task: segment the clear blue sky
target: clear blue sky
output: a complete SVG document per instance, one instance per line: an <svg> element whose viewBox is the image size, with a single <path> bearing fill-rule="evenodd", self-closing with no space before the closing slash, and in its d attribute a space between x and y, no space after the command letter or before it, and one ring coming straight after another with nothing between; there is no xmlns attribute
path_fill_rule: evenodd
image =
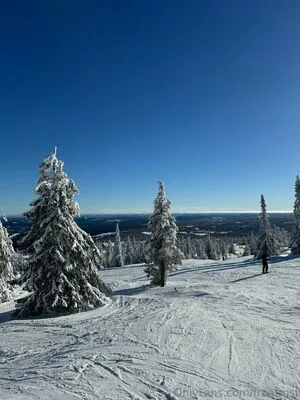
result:
<svg viewBox="0 0 300 400"><path fill-rule="evenodd" d="M83 212L151 211L159 179L164 180L174 211L255 210L259 208L260 193L264 193L269 210L287 210L292 208L294 179L300 168L300 0L203 1L199 0L81 0L1 1L0 10L0 40L1 50L0 73L0 118L1 146L0 209L8 214L26 211L33 197L32 191L38 177L37 166L56 144L59 157L65 161L65 170L81 190L77 199Z"/></svg>

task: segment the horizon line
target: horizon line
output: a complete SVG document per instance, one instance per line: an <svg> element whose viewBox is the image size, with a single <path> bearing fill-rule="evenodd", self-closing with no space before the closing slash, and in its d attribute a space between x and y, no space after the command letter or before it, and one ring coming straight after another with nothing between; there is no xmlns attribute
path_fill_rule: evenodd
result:
<svg viewBox="0 0 300 400"><path fill-rule="evenodd" d="M193 210L194 211L172 211L171 214L260 214L261 210L206 210L202 210L197 211ZM92 215L109 215L107 216L114 215L147 215L152 214L152 211L137 211L133 212L127 211L100 211L98 212L84 212L79 214L79 217L87 216ZM293 210L271 210L266 213L271 214L288 214L293 213ZM11 214L6 214L6 217L25 217L23 213L13 213Z"/></svg>

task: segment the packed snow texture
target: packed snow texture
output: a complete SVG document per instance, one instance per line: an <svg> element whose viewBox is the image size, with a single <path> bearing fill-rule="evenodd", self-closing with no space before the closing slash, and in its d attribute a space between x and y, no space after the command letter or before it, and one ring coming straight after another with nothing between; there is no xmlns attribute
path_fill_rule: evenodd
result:
<svg viewBox="0 0 300 400"><path fill-rule="evenodd" d="M0 400L55 399L151 400L214 399L300 399L300 257L273 257L270 266L270 274L261 275L261 264L246 257L222 261L194 260L184 261L177 271L171 272L166 287L149 287L142 265L102 270L101 278L112 285L114 292L113 301L103 307L92 311L54 318L11 319L14 302L5 303L0 306Z"/></svg>

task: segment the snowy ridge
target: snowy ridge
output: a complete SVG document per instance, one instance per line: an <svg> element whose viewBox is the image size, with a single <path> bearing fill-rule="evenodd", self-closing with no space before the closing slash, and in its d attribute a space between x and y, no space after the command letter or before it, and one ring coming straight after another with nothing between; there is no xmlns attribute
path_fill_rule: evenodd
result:
<svg viewBox="0 0 300 400"><path fill-rule="evenodd" d="M261 275L261 264L246 257L223 261L186 260L177 271L171 272L166 287L150 287L141 266L129 266L101 271L101 278L107 283L113 283L114 294L111 303L92 311L54 318L10 319L14 305L11 301L0 306L0 368L1 400L53 399L120 400L134 399L173 400L210 398L275 399L300 399L299 377L300 373L299 353L300 349L300 258L290 257L274 257L270 265L270 274Z"/></svg>

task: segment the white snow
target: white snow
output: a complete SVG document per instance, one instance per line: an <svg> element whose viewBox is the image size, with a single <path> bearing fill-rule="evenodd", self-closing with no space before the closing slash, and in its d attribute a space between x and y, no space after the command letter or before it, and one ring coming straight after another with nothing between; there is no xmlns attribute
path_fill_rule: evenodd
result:
<svg viewBox="0 0 300 400"><path fill-rule="evenodd" d="M100 238L107 236L115 235L117 233L113 232L108 232L104 233L98 234L92 237L94 240Z"/></svg>
<svg viewBox="0 0 300 400"><path fill-rule="evenodd" d="M142 266L130 266L102 271L101 276L105 282L110 282L114 291L113 301L108 305L93 311L55 318L10 320L10 313L14 306L13 302L0 305L0 399L21 400L30 399L143 400L220 399L300 399L300 257L275 257L269 267L270 274L261 275L261 265L247 257L224 261L187 260L177 271L171 272L166 288L149 288Z"/></svg>

